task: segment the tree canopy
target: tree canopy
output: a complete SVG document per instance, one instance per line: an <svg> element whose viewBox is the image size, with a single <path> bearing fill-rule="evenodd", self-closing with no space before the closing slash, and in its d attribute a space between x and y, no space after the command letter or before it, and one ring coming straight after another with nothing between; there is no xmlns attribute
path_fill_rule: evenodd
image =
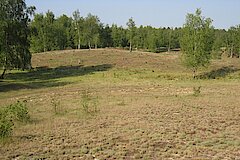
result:
<svg viewBox="0 0 240 160"><path fill-rule="evenodd" d="M31 55L29 49L30 45L29 43L28 36L30 32L28 25L30 21L30 15L32 15L35 9L35 7L27 7L27 6L24 0L4 0L0 1L0 34L0 64L3 68L3 72L0 78L4 78L4 74L6 70L7 69L12 68L25 69L30 67L31 65ZM11 11L8 10L11 9Z"/></svg>
<svg viewBox="0 0 240 160"><path fill-rule="evenodd" d="M195 13L196 14L188 14L186 17L186 22L183 27L183 32L181 40L181 48L183 55L183 61L186 66L192 69L193 73L193 76L195 76L195 72L197 71L199 67L203 67L208 65L210 61L211 57L210 52L211 54L213 39L213 31L212 20L209 18L204 18L201 14L201 10L197 9Z"/></svg>
<svg viewBox="0 0 240 160"><path fill-rule="evenodd" d="M128 34L128 39L130 47L129 48L130 52L132 52L132 48L134 37L135 39L136 31L136 25L134 20L132 19L134 18L130 18L128 22L127 21L128 30L127 34L128 32L127 36Z"/></svg>

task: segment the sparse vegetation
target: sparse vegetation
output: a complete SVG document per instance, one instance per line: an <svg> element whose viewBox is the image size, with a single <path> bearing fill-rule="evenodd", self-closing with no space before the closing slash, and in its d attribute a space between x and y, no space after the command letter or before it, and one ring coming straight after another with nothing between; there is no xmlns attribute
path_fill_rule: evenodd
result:
<svg viewBox="0 0 240 160"><path fill-rule="evenodd" d="M180 28L141 26L136 26L132 17L127 23L127 28L115 24L111 26L101 23L99 17L89 13L85 18L77 9L73 14L73 18L66 15L55 16L49 9L46 13L36 14L30 18L36 7L27 7L24 0L2 0L0 4L0 73L0 123L0 159L134 159L239 159L240 155L240 110L239 106L240 102L240 65L239 61L240 49L240 26L232 27L227 30L215 29L212 25L212 19L201 16L201 10L197 9L195 13L186 15L186 23ZM183 66L182 62L191 69L192 73Z"/></svg>
<svg viewBox="0 0 240 160"><path fill-rule="evenodd" d="M198 87L193 87L193 95L197 97L198 96L200 95L201 91L201 86L196 86Z"/></svg>
<svg viewBox="0 0 240 160"><path fill-rule="evenodd" d="M109 49L104 50L78 51L78 50L43 53L33 55L33 67L38 69L23 72L15 71L8 75L4 81L0 83L0 106L7 106L15 99L22 100L27 98L29 106L35 106L28 108L34 123L24 125L5 123L10 128L8 133L13 133L12 140L7 146L0 145L0 159L17 156L21 159L26 157L35 158L56 158L71 157L87 159L95 155L95 159L131 159L136 158L151 159L155 157L179 159L197 158L202 159L206 157L210 159L214 157L220 158L237 157L240 143L238 139L239 109L239 84L240 64L238 59L221 59L212 61L208 69L198 70L202 73L197 80L193 80L191 72L182 66L179 53L168 53L158 54L139 52L129 55L129 51ZM52 117L53 113L61 112L62 108L68 111L60 116ZM71 59L81 59L85 62L79 67L78 62ZM201 93L199 97L192 96L194 86L197 94ZM232 66L231 69L225 69L224 66ZM72 67L62 67L71 63ZM195 148L200 151L196 156ZM42 145L46 146L43 151ZM216 77L215 79L206 77Z"/></svg>
<svg viewBox="0 0 240 160"><path fill-rule="evenodd" d="M60 102L60 100L59 100L55 97L54 96L51 100L51 104L53 108L53 111L55 115L64 115L65 112L66 114L66 112Z"/></svg>
<svg viewBox="0 0 240 160"><path fill-rule="evenodd" d="M99 110L97 106L98 104L98 99L97 97L93 97L88 91L84 91L81 97L81 102L82 108L84 113L93 115L94 114L98 112Z"/></svg>

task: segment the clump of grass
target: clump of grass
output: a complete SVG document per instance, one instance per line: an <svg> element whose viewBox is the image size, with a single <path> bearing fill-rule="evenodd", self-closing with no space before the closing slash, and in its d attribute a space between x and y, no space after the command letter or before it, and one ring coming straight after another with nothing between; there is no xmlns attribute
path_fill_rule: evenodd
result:
<svg viewBox="0 0 240 160"><path fill-rule="evenodd" d="M119 75L118 74L114 72L114 78L119 78Z"/></svg>
<svg viewBox="0 0 240 160"><path fill-rule="evenodd" d="M60 101L55 97L54 96L51 100L51 104L53 108L53 111L55 115L62 115L66 112L65 111L61 105Z"/></svg>
<svg viewBox="0 0 240 160"><path fill-rule="evenodd" d="M123 98L117 105L122 106L126 106L127 105L124 100Z"/></svg>
<svg viewBox="0 0 240 160"><path fill-rule="evenodd" d="M200 95L201 91L201 86L197 86L199 87L193 87L193 96L197 96L196 97Z"/></svg>
<svg viewBox="0 0 240 160"><path fill-rule="evenodd" d="M98 97L95 97L91 96L89 92L88 91L84 91L81 97L82 98L81 101L81 105L84 113L89 114L94 114L98 112L99 112L99 110L97 106L98 102Z"/></svg>
<svg viewBox="0 0 240 160"><path fill-rule="evenodd" d="M0 138L3 139L7 137L11 136L13 129L13 127L15 123L20 122L24 123L29 122L30 118L30 116L28 112L28 109L25 102L19 102L18 100L18 102L5 107L1 108L0 113Z"/></svg>

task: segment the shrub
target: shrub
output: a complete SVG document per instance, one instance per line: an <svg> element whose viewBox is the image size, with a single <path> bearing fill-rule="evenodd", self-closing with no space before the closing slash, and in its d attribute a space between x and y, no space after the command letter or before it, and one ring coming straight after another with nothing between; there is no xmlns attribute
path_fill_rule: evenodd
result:
<svg viewBox="0 0 240 160"><path fill-rule="evenodd" d="M16 102L18 103L12 104L7 107L12 116L12 119L20 122L28 122L30 118L28 111L28 109L25 103L23 102L18 102L20 101Z"/></svg>
<svg viewBox="0 0 240 160"><path fill-rule="evenodd" d="M92 97L89 92L85 91L84 90L82 97L80 98L82 98L81 102L82 108L84 112L85 113L89 114L93 114L99 111L97 107L97 102L98 102L96 97Z"/></svg>
<svg viewBox="0 0 240 160"><path fill-rule="evenodd" d="M197 86L199 87L193 87L193 95L195 96L199 96L201 92L201 86Z"/></svg>
<svg viewBox="0 0 240 160"><path fill-rule="evenodd" d="M27 107L25 103L21 102L18 101L17 103L9 105L9 106L4 107L1 109L0 110L0 135L1 139L8 137L12 134L13 128L15 122L28 122L30 118Z"/></svg>
<svg viewBox="0 0 240 160"><path fill-rule="evenodd" d="M51 100L51 105L52 103L53 110L56 115L61 115L65 113L65 112L62 106L61 105L59 100L57 100L54 96Z"/></svg>
<svg viewBox="0 0 240 160"><path fill-rule="evenodd" d="M1 139L2 139L11 135L12 133L13 128L14 124L8 111L6 110L8 109L3 108L5 109L1 109L0 112L0 135Z"/></svg>

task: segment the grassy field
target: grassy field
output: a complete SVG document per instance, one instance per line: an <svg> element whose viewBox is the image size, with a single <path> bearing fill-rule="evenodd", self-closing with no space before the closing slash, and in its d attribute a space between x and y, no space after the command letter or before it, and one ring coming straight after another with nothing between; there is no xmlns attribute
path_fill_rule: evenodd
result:
<svg viewBox="0 0 240 160"><path fill-rule="evenodd" d="M31 123L15 125L12 137L0 143L0 159L37 159L41 158L52 159L172 159L240 159L240 59L232 59L214 60L209 68L199 71L199 80L192 80L192 73L183 67L180 62L179 53L164 53L160 54L137 52L130 53L126 51L106 49L99 49L90 51L86 50L58 51L54 52L34 54L32 60L34 69L30 71L12 71L6 75L6 79L0 82L0 107L20 101L26 101L31 117ZM201 86L200 94L196 97L192 88Z"/></svg>

